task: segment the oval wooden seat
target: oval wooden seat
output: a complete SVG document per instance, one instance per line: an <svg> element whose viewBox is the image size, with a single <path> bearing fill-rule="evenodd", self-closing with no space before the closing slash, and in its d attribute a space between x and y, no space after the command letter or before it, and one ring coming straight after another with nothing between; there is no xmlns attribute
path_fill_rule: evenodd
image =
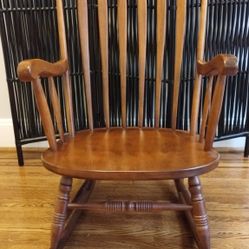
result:
<svg viewBox="0 0 249 249"><path fill-rule="evenodd" d="M219 157L218 153L214 151L204 151L202 142L193 142L194 138L185 132L179 131L174 132L170 129L165 130L135 129L114 129L109 131L101 130L93 132L85 131L78 133L74 139L68 137L65 143L58 146L58 150L55 152L49 149L44 153L42 159L46 167L53 172L64 175L69 175L73 177L88 179L132 179L141 180L175 178L190 177L201 173L205 173L217 166Z"/></svg>

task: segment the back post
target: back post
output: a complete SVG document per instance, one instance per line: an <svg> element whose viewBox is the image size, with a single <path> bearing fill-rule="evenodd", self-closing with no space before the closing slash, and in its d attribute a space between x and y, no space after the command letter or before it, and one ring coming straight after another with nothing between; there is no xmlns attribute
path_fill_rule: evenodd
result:
<svg viewBox="0 0 249 249"><path fill-rule="evenodd" d="M143 127L144 114L144 91L145 83L144 85L145 79L145 75L146 55L146 48L147 28L147 0L139 0L137 1L138 7L137 5L138 15L138 39L139 59L138 57L139 65L139 100L138 121L138 125L139 127Z"/></svg>
<svg viewBox="0 0 249 249"><path fill-rule="evenodd" d="M172 125L172 129L175 130L176 128L177 117L178 107L179 91L181 76L182 61L183 55L183 50L185 37L186 23L186 16L187 0L177 0L176 3L177 3L176 16L176 23L175 52L174 76L173 98L172 111L172 119L171 123Z"/></svg>
<svg viewBox="0 0 249 249"><path fill-rule="evenodd" d="M66 108L66 113L68 130L70 135L73 136L75 135L74 121L73 114L72 93L70 76L69 71L68 69L65 74L62 76L63 88L65 102ZM66 38L65 23L64 18L64 14L63 1L61 0L56 0L57 21L58 23L59 40L60 52L61 59L68 59L67 45Z"/></svg>
<svg viewBox="0 0 249 249"><path fill-rule="evenodd" d="M191 119L190 130L191 135L195 136L197 131L197 125L199 108L200 100L200 93L202 77L201 75L197 73L197 69L195 77L193 94L192 101ZM197 60L195 61L203 60L205 43L206 31L206 24L207 14L208 0L201 0L200 19L200 23L198 35L197 52Z"/></svg>
<svg viewBox="0 0 249 249"><path fill-rule="evenodd" d="M92 99L91 88L90 67L90 61L89 46L89 42L88 21L88 9L87 0L79 0L77 1L78 17L79 32L80 38L80 43L82 58L82 62L84 78L86 97L87 102L88 124L90 130L93 130L93 120Z"/></svg>

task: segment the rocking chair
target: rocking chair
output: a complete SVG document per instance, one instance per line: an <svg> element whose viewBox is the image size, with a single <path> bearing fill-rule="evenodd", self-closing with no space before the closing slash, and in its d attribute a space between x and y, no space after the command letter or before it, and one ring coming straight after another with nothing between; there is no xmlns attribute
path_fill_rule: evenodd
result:
<svg viewBox="0 0 249 249"><path fill-rule="evenodd" d="M107 0L97 0L100 51L102 71L103 105L106 127L102 129L94 129L90 69L88 14L87 0L77 0L77 6L85 91L87 105L88 125L89 129L79 132L75 132L73 114L71 86L69 74L68 57L66 38L66 30L64 22L63 0L56 0L56 9L57 13L61 59L55 63L51 63L38 59L25 60L19 63L18 70L19 80L32 82L36 103L50 148L43 153L42 160L45 167L49 170L61 176L59 195L56 206L51 239L51 249L62 248L76 223L80 213L84 210L101 210L109 212L143 212L173 210L185 212L199 249L210 249L210 236L207 215L199 176L216 168L219 162L219 155L212 147L223 100L226 77L237 73L237 58L232 55L219 54L208 62L203 61L207 8L208 0L201 0L197 53L197 69L194 86L191 116L191 124L189 132L176 129L180 78L184 43L187 8L187 0L176 0L176 34L174 72L174 82L172 112L172 128L160 128L160 112L161 90L165 42L167 7L167 0L156 0L157 15L156 20L156 54L155 105L154 128L144 127L144 109L147 25L147 0L137 0L138 60L139 80L138 127L127 127L127 72L127 0L117 0L117 26L119 46L119 64L121 88L121 101L122 127L116 128L110 126L110 115L108 67L108 11ZM96 202L87 202L96 180L174 180L179 197L179 203L171 203L164 200L160 201L112 200ZM62 76L63 89L66 106L66 115L69 134L64 134L60 105L53 77ZM55 130L52 120L50 111L41 82L41 77L48 77L49 93L59 133L60 139L56 140ZM200 98L200 92L203 76L208 77L200 129L201 133L197 134L197 123ZM70 199L73 178L84 179L84 183L74 199ZM189 185L186 189L184 181L187 177Z"/></svg>

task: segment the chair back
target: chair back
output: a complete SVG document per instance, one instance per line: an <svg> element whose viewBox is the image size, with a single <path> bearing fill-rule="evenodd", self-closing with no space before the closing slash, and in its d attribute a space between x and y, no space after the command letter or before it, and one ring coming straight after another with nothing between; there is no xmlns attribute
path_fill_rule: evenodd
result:
<svg viewBox="0 0 249 249"><path fill-rule="evenodd" d="M148 15L148 7L147 0L128 1L126 0L117 0L115 7L118 14L114 17L108 13L108 0L96 0L97 10L99 47L101 62L102 84L102 94L103 106L106 128L110 128L110 91L111 93L109 78L109 65L111 54L109 48L109 36L110 32L117 32L118 40L117 46L119 57L117 61L119 66L122 126L127 128L127 79L129 76L128 68L129 68L127 57L134 52L128 50L128 45L127 43L129 36L137 35L137 43L138 53L137 57L138 65L133 65L133 67L138 66L138 88L137 127L145 127L145 88L146 70L155 70L155 86L153 92L153 127L160 128L161 102L163 69L166 43L167 15L169 8L176 7L175 20L175 34L174 69L174 75L171 126L176 130L177 113L179 100L178 98L180 85L186 24L187 6L188 0L176 0L174 5L169 6L169 1L163 0L159 0L155 1L155 30L149 29L148 25L151 20ZM91 69L90 65L91 61L89 47L89 21L88 0L77 0L78 22L84 79L84 86L87 104L88 124L91 131L94 127L93 116L93 101L91 77ZM197 58L199 60L203 59L206 24L207 6L207 0L202 0L200 10L198 37ZM56 0L57 6L58 27L60 43L61 59L67 59L67 49L63 5L63 0ZM196 74L194 88L194 96L192 104L191 127L191 133L195 134L199 107L201 76ZM147 54L149 48L148 39L153 33L156 37L156 42L155 65L148 65ZM128 14L128 9L130 4L136 5L136 32L132 31L129 25ZM111 18L115 18L116 25L116 31L110 26ZM70 89L70 82L64 84L69 84L66 88ZM72 111L72 107L68 107L68 111ZM70 99L66 102L71 103ZM66 80L69 82L69 76Z"/></svg>

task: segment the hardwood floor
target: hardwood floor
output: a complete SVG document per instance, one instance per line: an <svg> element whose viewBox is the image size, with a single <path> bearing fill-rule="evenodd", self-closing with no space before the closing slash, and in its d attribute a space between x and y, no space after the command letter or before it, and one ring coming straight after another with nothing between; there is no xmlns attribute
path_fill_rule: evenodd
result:
<svg viewBox="0 0 249 249"><path fill-rule="evenodd" d="M25 159L26 167L18 168L15 152L10 151L0 151L0 187L1 191L0 204L0 249L48 249L54 202L57 192L59 177L49 172L41 166L40 152L32 151L25 152ZM187 249L197 248L189 231L182 213L168 212L153 214L101 214L88 212L86 216L82 217L79 224L67 244L66 249L76 249L80 248L91 249L97 248L120 249L150 249L154 248ZM211 231L211 249L249 249L249 159L243 158L243 153L238 152L234 153L228 152L222 154L222 158L219 168L201 178L206 199ZM103 199L107 196L123 199L129 198L158 199L176 199L176 194L173 183L168 181L154 182L124 182L118 185L112 182L102 181L98 182L91 199ZM73 182L79 186L80 181Z"/></svg>

